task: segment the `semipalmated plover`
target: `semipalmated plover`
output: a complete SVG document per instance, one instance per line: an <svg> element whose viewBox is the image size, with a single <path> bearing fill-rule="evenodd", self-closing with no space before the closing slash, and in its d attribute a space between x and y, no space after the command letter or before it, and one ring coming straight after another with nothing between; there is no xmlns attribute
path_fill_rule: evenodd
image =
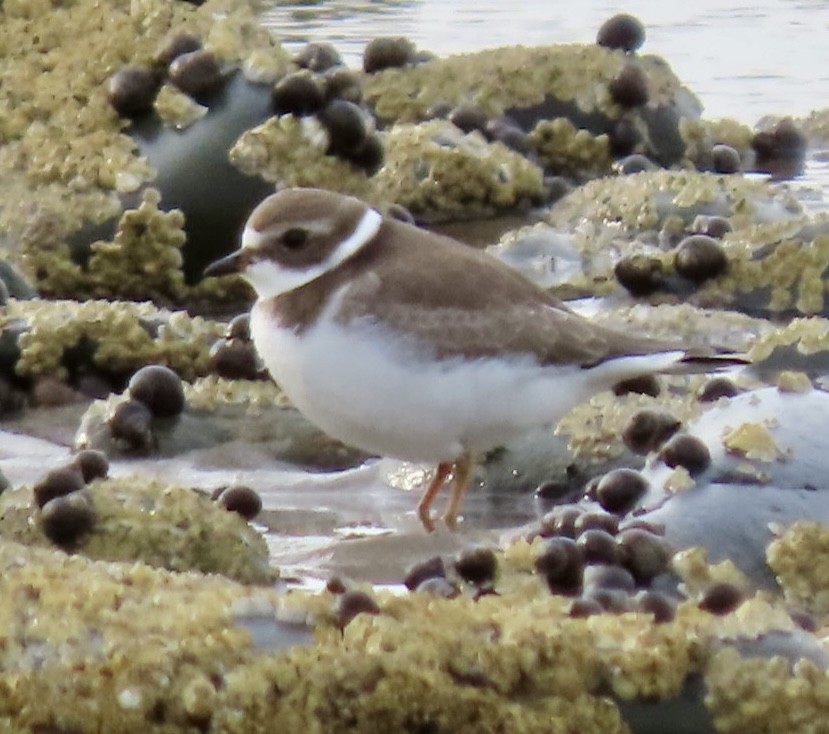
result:
<svg viewBox="0 0 829 734"><path fill-rule="evenodd" d="M719 359L688 352L681 347L617 331L593 323L488 254L384 215L356 198L321 190L294 188L275 193L257 206L247 221L240 249L208 267L207 276L239 272L253 285L258 297L249 320L254 343L272 376L300 411L332 437L375 454L437 465L437 472L418 503L419 519L428 530L434 528L429 511L434 498L451 473L454 487L443 519L453 527L477 456L538 426L555 424L571 407L626 378Z"/></svg>

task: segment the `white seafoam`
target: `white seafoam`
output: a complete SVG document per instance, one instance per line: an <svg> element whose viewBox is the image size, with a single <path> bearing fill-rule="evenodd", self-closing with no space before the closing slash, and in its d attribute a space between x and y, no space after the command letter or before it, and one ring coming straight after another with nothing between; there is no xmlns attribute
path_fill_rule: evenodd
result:
<svg viewBox="0 0 829 734"><path fill-rule="evenodd" d="M350 445L380 455L413 461L435 463L454 460L466 452L477 454L514 439L534 427L553 425L571 408L626 377L667 369L683 357L682 350L610 360L595 367L539 365L530 354L471 359L436 359L428 344L415 342L409 335L389 329L381 320L362 317L342 325L334 316L349 284L342 286L332 297L314 324L300 333L293 327L282 326L263 301L299 287L338 265L372 239L381 221L380 215L369 208L354 233L323 262L302 270L282 268L272 260L259 260L245 274L260 296L251 313L251 335L267 369L295 406L326 433ZM246 232L245 247L256 247L262 235Z"/></svg>

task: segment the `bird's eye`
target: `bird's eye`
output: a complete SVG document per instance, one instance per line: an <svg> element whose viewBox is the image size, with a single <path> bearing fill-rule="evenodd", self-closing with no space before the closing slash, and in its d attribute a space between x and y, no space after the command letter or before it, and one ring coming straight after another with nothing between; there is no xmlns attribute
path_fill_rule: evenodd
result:
<svg viewBox="0 0 829 734"><path fill-rule="evenodd" d="M289 249L300 249L307 241L308 237L308 233L306 230L299 228L291 228L284 232L281 238L281 243Z"/></svg>

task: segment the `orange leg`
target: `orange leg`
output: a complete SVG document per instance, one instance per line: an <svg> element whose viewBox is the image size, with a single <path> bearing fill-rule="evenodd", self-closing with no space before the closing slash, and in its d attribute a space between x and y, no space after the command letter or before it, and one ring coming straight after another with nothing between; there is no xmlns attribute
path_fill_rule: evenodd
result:
<svg viewBox="0 0 829 734"><path fill-rule="evenodd" d="M471 482L472 474L475 463L470 455L465 454L454 464L454 473L452 487L452 492L443 519L448 528L452 530L456 529L458 516L463 498Z"/></svg>
<svg viewBox="0 0 829 734"><path fill-rule="evenodd" d="M442 487L453 466L452 462L443 462L438 465L435 475L426 490L421 497L417 506L417 512L424 529L428 532L434 531L434 523L430 516L430 510L435 498Z"/></svg>

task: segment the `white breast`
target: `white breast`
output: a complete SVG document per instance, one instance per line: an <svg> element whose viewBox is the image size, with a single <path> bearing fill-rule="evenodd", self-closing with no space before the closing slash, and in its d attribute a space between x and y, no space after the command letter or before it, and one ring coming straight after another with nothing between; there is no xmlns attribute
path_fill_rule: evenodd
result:
<svg viewBox="0 0 829 734"><path fill-rule="evenodd" d="M315 325L299 336L292 330L278 327L264 309L255 306L251 316L251 331L258 349L269 371L297 408L332 437L369 452L415 461L432 462L453 460L466 451L481 452L505 443L536 426L553 425L571 408L621 378L666 367L682 356L677 352L616 360L589 371L578 367L540 367L529 358L430 361L429 355L377 324L365 320L344 326L330 319L331 306L320 317Z"/></svg>

